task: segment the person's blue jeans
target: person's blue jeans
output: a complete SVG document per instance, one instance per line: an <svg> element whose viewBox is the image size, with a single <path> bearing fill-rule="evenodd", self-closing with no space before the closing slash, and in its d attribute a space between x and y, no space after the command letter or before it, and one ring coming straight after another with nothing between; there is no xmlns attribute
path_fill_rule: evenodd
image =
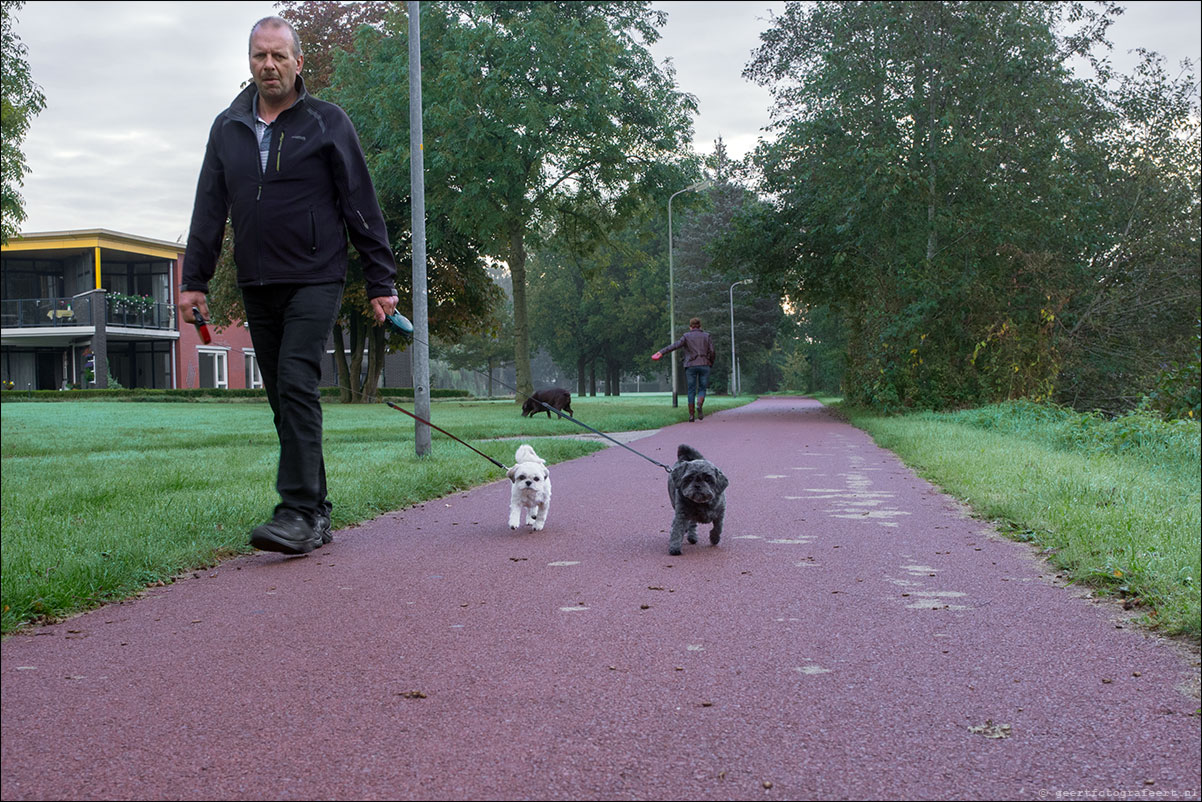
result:
<svg viewBox="0 0 1202 802"><path fill-rule="evenodd" d="M691 366L685 368L685 372L688 390L688 402L691 407L697 399L704 400L708 384L708 380L711 368L710 366Z"/></svg>

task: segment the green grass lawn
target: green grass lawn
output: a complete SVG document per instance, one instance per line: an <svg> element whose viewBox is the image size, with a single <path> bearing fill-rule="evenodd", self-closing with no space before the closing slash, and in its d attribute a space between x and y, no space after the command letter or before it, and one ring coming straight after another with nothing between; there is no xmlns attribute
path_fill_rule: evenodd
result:
<svg viewBox="0 0 1202 802"><path fill-rule="evenodd" d="M266 403L181 403L82 401L73 403L4 403L2 411L0 534L2 545L2 626L5 633L29 621L59 617L138 593L146 586L247 550L248 530L269 518L277 500L274 485L278 446ZM503 471L463 446L434 431L432 455L415 457L414 420L384 405L347 405L325 404L325 460L336 529L397 509L501 478ZM431 421L507 465L513 460L514 442L480 442L488 438L524 436L549 463L581 456L604 446L594 442L539 438L587 432L572 422L540 415L524 419L512 401L435 401ZM573 399L574 418L606 432L652 429L682 420L687 411L670 407L670 394ZM710 396L706 406L713 412L753 400Z"/></svg>
<svg viewBox="0 0 1202 802"><path fill-rule="evenodd" d="M1073 580L1121 597L1144 614L1145 623L1169 634L1181 634L1198 641L1200 628L1200 505L1202 501L1198 422L1167 422L1140 414L1112 420L1046 406L1019 402L953 413L920 413L887 418L856 410L844 410L854 423L928 479L969 504L978 516L999 521L1004 532L1017 539L1034 543Z"/></svg>

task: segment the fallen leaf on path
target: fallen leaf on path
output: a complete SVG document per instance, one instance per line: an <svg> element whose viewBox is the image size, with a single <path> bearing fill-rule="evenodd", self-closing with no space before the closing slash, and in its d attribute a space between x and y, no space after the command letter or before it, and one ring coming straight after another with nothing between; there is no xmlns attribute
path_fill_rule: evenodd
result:
<svg viewBox="0 0 1202 802"><path fill-rule="evenodd" d="M968 728L970 732L982 735L987 738L994 739L1002 739L1010 737L1013 731L1010 724L995 725L990 718L984 725Z"/></svg>

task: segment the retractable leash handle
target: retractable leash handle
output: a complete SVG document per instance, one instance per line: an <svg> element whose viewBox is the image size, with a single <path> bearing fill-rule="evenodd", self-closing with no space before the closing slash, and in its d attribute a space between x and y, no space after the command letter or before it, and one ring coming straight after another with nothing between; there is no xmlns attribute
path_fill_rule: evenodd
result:
<svg viewBox="0 0 1202 802"><path fill-rule="evenodd" d="M393 313L386 316L386 320L392 328L408 338L412 339L414 332L414 326L407 318L394 309Z"/></svg>
<svg viewBox="0 0 1202 802"><path fill-rule="evenodd" d="M211 343L211 336L205 319L201 314L197 306L193 306L192 311L194 318L194 324L199 335L203 343L207 344Z"/></svg>

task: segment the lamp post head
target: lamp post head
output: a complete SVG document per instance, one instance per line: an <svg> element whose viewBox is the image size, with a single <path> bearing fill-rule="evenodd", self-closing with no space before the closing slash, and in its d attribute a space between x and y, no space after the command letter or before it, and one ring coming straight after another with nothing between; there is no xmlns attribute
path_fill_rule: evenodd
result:
<svg viewBox="0 0 1202 802"><path fill-rule="evenodd" d="M712 186L712 181L708 178L703 178L686 189L690 191L699 191L707 189Z"/></svg>

